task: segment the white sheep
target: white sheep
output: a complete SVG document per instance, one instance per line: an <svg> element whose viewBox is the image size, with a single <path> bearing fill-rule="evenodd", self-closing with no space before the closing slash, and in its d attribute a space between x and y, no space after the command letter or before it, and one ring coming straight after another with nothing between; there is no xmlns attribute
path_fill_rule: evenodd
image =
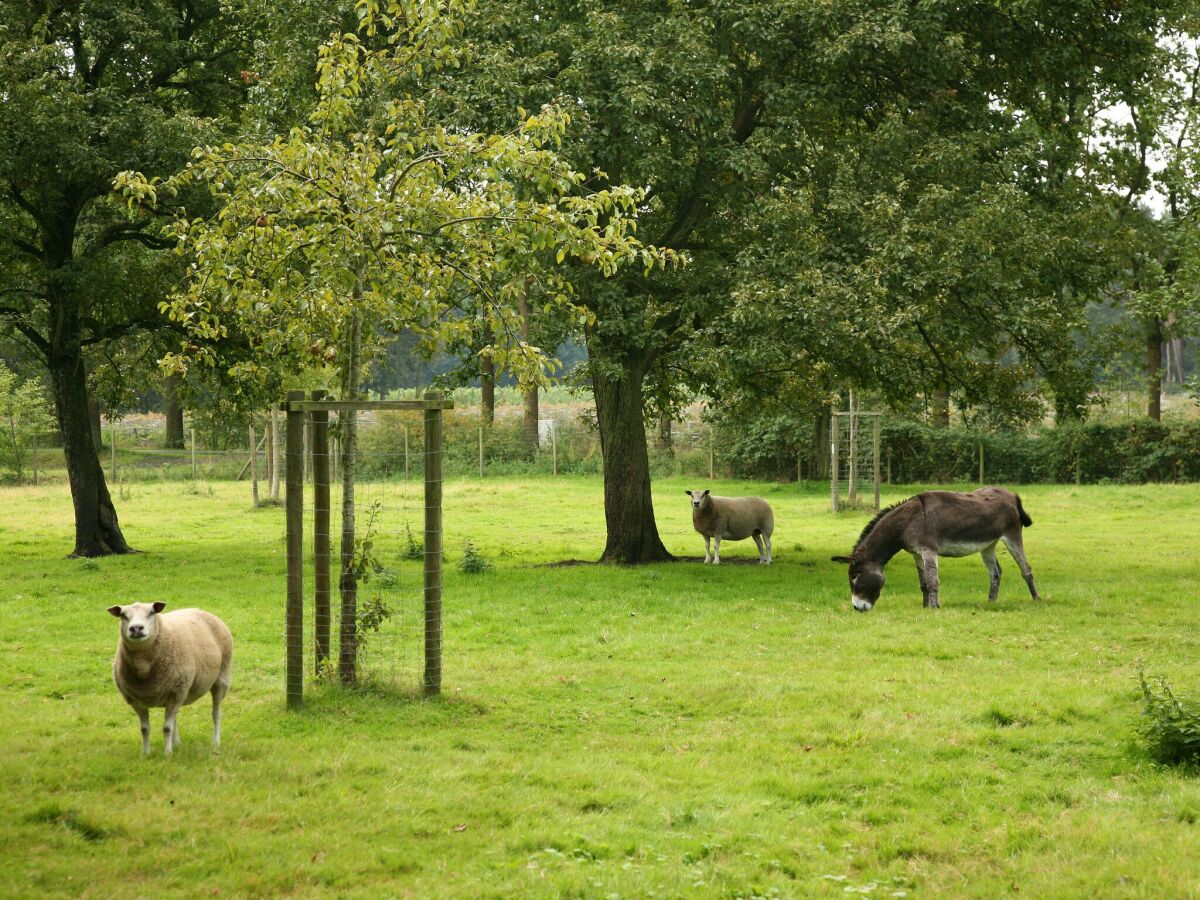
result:
<svg viewBox="0 0 1200 900"><path fill-rule="evenodd" d="M165 755L169 755L181 743L176 718L180 708L197 700L206 693L212 694L213 748L220 749L220 704L230 688L233 643L230 631L219 618L203 610L191 608L160 614L167 604L157 602L112 606L107 611L121 620L120 637L113 667L113 676L117 689L139 716L143 756L150 753L149 708L165 707L163 731Z"/></svg>
<svg viewBox="0 0 1200 900"><path fill-rule="evenodd" d="M692 500L693 526L698 533L704 536L706 549L704 563L720 564L719 551L722 539L739 540L752 536L759 551L759 564L769 565L772 561L771 539L774 523L773 513L768 503L757 497L722 497L711 495L709 490L699 491L685 491ZM715 540L715 549L711 556L709 551L710 539Z"/></svg>

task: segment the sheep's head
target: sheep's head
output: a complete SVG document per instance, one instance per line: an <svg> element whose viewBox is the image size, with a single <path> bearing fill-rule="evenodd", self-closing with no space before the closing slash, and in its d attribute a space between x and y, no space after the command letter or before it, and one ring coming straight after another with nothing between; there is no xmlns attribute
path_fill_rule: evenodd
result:
<svg viewBox="0 0 1200 900"><path fill-rule="evenodd" d="M157 634L157 615L167 606L164 602L158 601L153 603L134 603L123 606L117 605L109 608L108 612L121 620L121 637L125 642L135 645L149 644Z"/></svg>
<svg viewBox="0 0 1200 900"><path fill-rule="evenodd" d="M702 491L695 491L685 490L685 492L690 498L693 509L702 509L708 506L711 502L710 491L706 489Z"/></svg>

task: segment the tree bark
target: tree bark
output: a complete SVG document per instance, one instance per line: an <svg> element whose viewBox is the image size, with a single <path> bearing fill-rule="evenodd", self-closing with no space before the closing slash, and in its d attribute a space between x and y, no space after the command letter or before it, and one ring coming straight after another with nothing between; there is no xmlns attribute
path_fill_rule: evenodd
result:
<svg viewBox="0 0 1200 900"><path fill-rule="evenodd" d="M179 388L182 380L180 374L170 374L164 380L164 395L166 426L165 447L169 449L182 449L184 445L184 427L183 410L179 396Z"/></svg>
<svg viewBox="0 0 1200 900"><path fill-rule="evenodd" d="M357 577L354 570L356 526L355 486L356 476L357 413L353 409L341 412L341 451L343 492L339 582L341 605L339 639L339 678L342 684L354 684L357 679ZM353 316L348 341L346 367L343 374L343 400L358 400L359 384L361 380L361 314L356 312Z"/></svg>
<svg viewBox="0 0 1200 900"><path fill-rule="evenodd" d="M481 358L481 420L483 424L490 425L494 423L495 413L495 361L489 356ZM494 338L490 327L485 328L483 339L486 345L492 344Z"/></svg>
<svg viewBox="0 0 1200 900"><path fill-rule="evenodd" d="M524 441L528 452L532 455L537 453L540 445L538 425L539 415L539 390L536 384L525 390L523 398L524 411L523 416L523 429ZM532 325L532 313L524 291L519 296L519 311L521 318L522 341L529 344Z"/></svg>
<svg viewBox="0 0 1200 900"><path fill-rule="evenodd" d="M82 352L76 341L64 340L56 347L51 347L48 360L57 420L62 437L68 477L71 489L75 516L75 544L71 557L92 557L133 552L123 536L99 459L98 446L94 441L92 407L89 401Z"/></svg>
<svg viewBox="0 0 1200 900"><path fill-rule="evenodd" d="M1161 422L1162 371L1161 367L1163 335L1162 324L1159 319L1153 317L1147 325L1145 341L1147 386L1147 417Z"/></svg>
<svg viewBox="0 0 1200 900"><path fill-rule="evenodd" d="M948 386L940 385L934 389L931 400L931 423L934 428L948 428L950 423L950 400Z"/></svg>
<svg viewBox="0 0 1200 900"><path fill-rule="evenodd" d="M673 456L673 423L670 415L664 413L659 418L657 431L656 448L667 453Z"/></svg>
<svg viewBox="0 0 1200 900"><path fill-rule="evenodd" d="M604 493L607 539L601 561L634 564L672 560L657 531L653 506L642 394L644 367L627 363L619 377L611 378L594 372L592 380L604 470Z"/></svg>
<svg viewBox="0 0 1200 900"><path fill-rule="evenodd" d="M816 414L814 428L814 462L813 475L816 480L822 480L830 477L831 450L831 436L830 432L831 418L830 409L826 406L822 406Z"/></svg>
<svg viewBox="0 0 1200 900"><path fill-rule="evenodd" d="M103 431L101 421L101 409L99 401L89 396L87 400L88 420L88 427L91 433L93 446L98 454L103 447ZM84 378L85 392L86 390L86 373Z"/></svg>

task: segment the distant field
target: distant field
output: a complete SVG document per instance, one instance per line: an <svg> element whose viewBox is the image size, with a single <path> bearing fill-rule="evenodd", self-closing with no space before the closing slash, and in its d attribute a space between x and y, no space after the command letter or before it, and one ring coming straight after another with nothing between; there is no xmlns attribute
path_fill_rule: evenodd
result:
<svg viewBox="0 0 1200 900"><path fill-rule="evenodd" d="M445 699L427 703L402 692L313 688L304 712L283 708L283 509L251 509L245 483L126 485L118 512L139 556L70 561L70 497L63 486L0 490L1 693L5 726L0 732L0 894L16 897L309 896L868 896L1200 897L1200 779L1151 765L1137 748L1137 660L1190 696L1200 695L1200 630L1196 627L1200 485L1020 489L1033 521L1025 546L1046 600L1034 605L1008 556L999 603L986 604L987 576L979 558L943 561L942 611L923 611L911 560L894 559L882 601L866 616L851 611L844 570L827 559L850 549L867 513L830 514L824 487L717 482L715 491L765 495L777 512L775 566L544 567L543 563L598 556L604 529L600 479L524 477L446 483ZM151 598L204 607L224 617L236 637L234 689L227 702L222 755L210 755L207 703L184 709L181 753L161 759L161 713L154 713L153 759L140 760L136 718L111 687L109 668L117 631L106 605ZM654 484L660 530L675 554L702 554L681 489L709 485L667 479ZM453 569L469 537L497 567L477 577ZM724 545L726 560L753 556L752 543ZM884 501L897 501L916 489L890 487Z"/></svg>

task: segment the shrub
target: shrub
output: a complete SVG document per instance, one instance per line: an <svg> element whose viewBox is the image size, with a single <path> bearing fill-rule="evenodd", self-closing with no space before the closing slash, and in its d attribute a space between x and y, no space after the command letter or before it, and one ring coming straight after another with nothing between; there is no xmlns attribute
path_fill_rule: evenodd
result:
<svg viewBox="0 0 1200 900"><path fill-rule="evenodd" d="M464 540L463 549L463 555L457 567L465 574L481 574L493 569L492 563L486 559L470 540Z"/></svg>
<svg viewBox="0 0 1200 900"><path fill-rule="evenodd" d="M1141 730L1148 752L1156 760L1167 765L1195 764L1200 762L1200 710L1190 703L1179 700L1161 675L1152 682L1147 680L1143 671L1139 670L1139 679L1144 702L1144 721Z"/></svg>

